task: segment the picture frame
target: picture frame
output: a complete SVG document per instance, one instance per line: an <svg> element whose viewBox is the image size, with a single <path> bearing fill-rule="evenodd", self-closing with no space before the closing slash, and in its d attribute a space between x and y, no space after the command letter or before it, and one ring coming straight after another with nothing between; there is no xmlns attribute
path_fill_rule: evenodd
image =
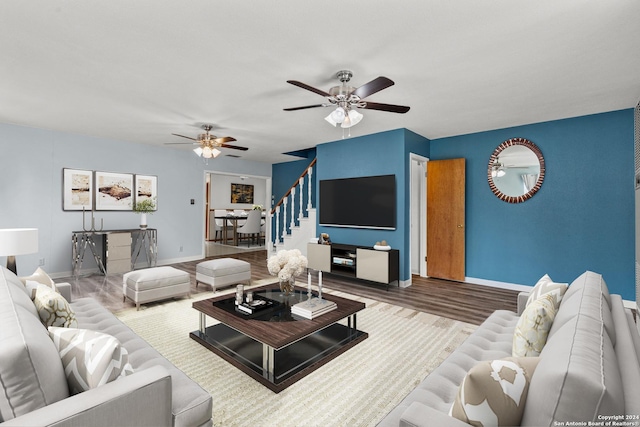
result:
<svg viewBox="0 0 640 427"><path fill-rule="evenodd" d="M254 185L248 184L241 184L231 183L231 204L254 204Z"/></svg>
<svg viewBox="0 0 640 427"><path fill-rule="evenodd" d="M152 199L155 203L155 207L154 211L157 211L157 176L145 175L139 175L135 174L135 203L138 203L146 199Z"/></svg>
<svg viewBox="0 0 640 427"><path fill-rule="evenodd" d="M101 172L95 171L95 210L112 210L131 211L133 203L133 183L133 174L123 173Z"/></svg>
<svg viewBox="0 0 640 427"><path fill-rule="evenodd" d="M67 168L63 168L63 211L93 210L93 171Z"/></svg>

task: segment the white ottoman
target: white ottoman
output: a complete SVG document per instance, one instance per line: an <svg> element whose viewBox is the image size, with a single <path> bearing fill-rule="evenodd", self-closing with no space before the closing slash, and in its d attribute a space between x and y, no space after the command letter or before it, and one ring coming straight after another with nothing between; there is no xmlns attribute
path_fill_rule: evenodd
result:
<svg viewBox="0 0 640 427"><path fill-rule="evenodd" d="M200 282L211 285L214 291L219 287L245 282L251 284L251 269L250 263L240 260L229 258L222 258L202 262L196 265L196 288Z"/></svg>
<svg viewBox="0 0 640 427"><path fill-rule="evenodd" d="M132 271L123 275L123 302L127 297L134 301L139 311L140 304L185 295L190 296L190 274L169 266L163 266Z"/></svg>

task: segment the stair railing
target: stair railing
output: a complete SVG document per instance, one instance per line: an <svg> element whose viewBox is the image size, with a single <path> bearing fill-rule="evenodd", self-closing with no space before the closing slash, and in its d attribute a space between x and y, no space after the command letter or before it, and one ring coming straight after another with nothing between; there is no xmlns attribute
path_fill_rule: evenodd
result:
<svg viewBox="0 0 640 427"><path fill-rule="evenodd" d="M312 180L313 168L318 160L314 158L307 168L303 171L299 178L294 182L282 198L275 204L270 213L275 217L275 233L270 234L275 237L273 244L277 245L284 241L284 236L289 234L289 230L296 226L296 218L298 222L303 218L308 216L308 212L312 207ZM306 206L304 205L305 181L307 186L307 202ZM298 191L299 197L299 202L296 209L295 196ZM289 224L286 218L290 219Z"/></svg>

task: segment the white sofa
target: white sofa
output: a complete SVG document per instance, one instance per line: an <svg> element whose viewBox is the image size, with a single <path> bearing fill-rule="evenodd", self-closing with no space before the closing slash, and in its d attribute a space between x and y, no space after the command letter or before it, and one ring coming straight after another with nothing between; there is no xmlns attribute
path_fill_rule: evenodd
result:
<svg viewBox="0 0 640 427"><path fill-rule="evenodd" d="M522 426L552 426L565 425L569 422L590 422L621 421L640 422L636 417L625 421L625 416L634 417L640 416L640 339L631 312L625 309L620 295L610 295L601 274L586 272L573 281L563 298L550 330L547 341L540 355L540 360L532 376L521 422ZM513 335L520 314L504 310L500 310L493 313L470 337L430 374L393 410L379 423L379 427L404 426L448 426L469 427L466 423L448 415L462 381L470 369L480 361L501 359L512 355ZM528 294L521 294L518 301L519 313L527 299Z"/></svg>
<svg viewBox="0 0 640 427"><path fill-rule="evenodd" d="M117 338L123 347L127 349L134 373L92 389L71 396L60 357L23 284L15 275L4 267L0 267L0 411L0 426L212 426L212 399L210 395L92 298L82 298L69 304L77 316L78 328L102 332ZM57 288L67 300L71 302L71 286L67 283L58 283Z"/></svg>

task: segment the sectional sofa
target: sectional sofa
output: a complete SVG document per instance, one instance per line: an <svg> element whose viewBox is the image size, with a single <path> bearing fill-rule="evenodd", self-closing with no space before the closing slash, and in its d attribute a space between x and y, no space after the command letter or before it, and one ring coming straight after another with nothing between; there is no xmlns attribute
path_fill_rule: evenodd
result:
<svg viewBox="0 0 640 427"><path fill-rule="evenodd" d="M535 364L523 405L524 409L519 426L613 425L640 426L640 338L631 312L625 309L619 295L609 294L606 284L600 274L585 272L570 284L560 302L541 352L535 360ZM448 426L469 427L467 423L449 415L463 381L470 381L468 373L482 361L499 361L512 355L515 330L529 296L522 293L518 300L518 313L502 310L494 312L476 331L379 423L379 427L404 426ZM512 384L503 384L505 390Z"/></svg>
<svg viewBox="0 0 640 427"><path fill-rule="evenodd" d="M70 393L71 383L61 361L61 354L43 323L29 291L16 275L0 266L0 426L212 426L212 399L210 395L93 299L84 298L71 302L71 286L67 283L56 283L57 291L65 297L75 316L74 325L80 330L101 332L116 339L128 351L128 363L133 371L104 384L75 394ZM74 370L72 364L66 370Z"/></svg>

